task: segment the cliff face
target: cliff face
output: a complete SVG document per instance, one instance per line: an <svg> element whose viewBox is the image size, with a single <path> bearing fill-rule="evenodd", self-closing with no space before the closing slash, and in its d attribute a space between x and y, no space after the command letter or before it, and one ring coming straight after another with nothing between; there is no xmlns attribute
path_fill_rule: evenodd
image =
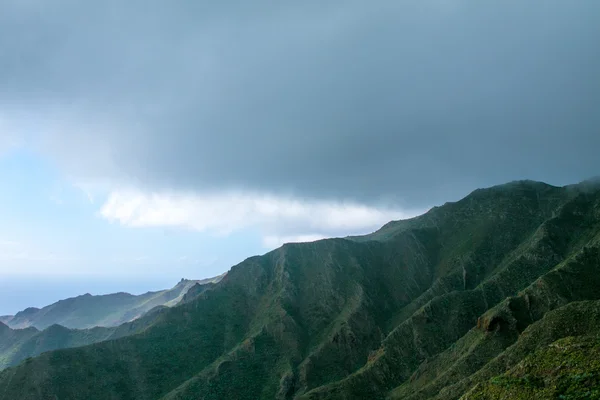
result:
<svg viewBox="0 0 600 400"><path fill-rule="evenodd" d="M590 184L560 188L534 182L518 182L476 191L459 202L446 204L414 219L390 223L368 236L286 245L263 256L250 258L232 268L219 284L197 292L181 305L139 319L144 328L135 335L80 348L47 353L0 374L0 398L38 399L47 397L101 399L177 399L200 398L277 399L430 398L457 398L511 368L542 345L567 336L585 335L596 327L595 310L600 294L600 187ZM568 306L580 310L581 323L571 331L566 320L575 314Z"/></svg>

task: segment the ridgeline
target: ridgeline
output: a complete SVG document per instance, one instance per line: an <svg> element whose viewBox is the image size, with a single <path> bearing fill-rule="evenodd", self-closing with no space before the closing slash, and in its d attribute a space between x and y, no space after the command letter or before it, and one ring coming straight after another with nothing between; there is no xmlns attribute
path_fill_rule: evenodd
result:
<svg viewBox="0 0 600 400"><path fill-rule="evenodd" d="M262 256L252 257L233 267L220 282L197 292L173 308L163 308L137 319L121 336L86 346L47 352L0 373L0 399L133 399L140 400L229 399L434 399L567 398L598 398L599 371L596 358L600 345L595 333L600 332L600 184L592 181L560 188L533 181L521 181L475 191L460 201L433 208L424 215L408 220L392 222L370 235L286 245Z"/></svg>

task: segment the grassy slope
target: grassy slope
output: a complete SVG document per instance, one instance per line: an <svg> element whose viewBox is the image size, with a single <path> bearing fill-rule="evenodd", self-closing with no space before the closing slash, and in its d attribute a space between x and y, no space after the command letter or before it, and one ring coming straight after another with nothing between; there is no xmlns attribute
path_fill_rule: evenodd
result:
<svg viewBox="0 0 600 400"><path fill-rule="evenodd" d="M593 320L594 324L580 331L584 335L566 336L549 344L545 341L537 346L536 350L528 355L520 362L503 374L475 386L461 398L465 400L498 399L544 399L585 400L600 399L600 337L596 336L600 327L598 312L600 305L599 301L581 304L575 303L549 316L547 323L565 325L573 321L573 315ZM546 326L547 329L555 329L555 326ZM562 335L570 335L567 331Z"/></svg>
<svg viewBox="0 0 600 400"><path fill-rule="evenodd" d="M367 237L325 240L313 243L287 245L262 257L253 257L233 268L220 284L174 309L161 311L150 327L137 335L75 349L47 353L0 374L0 397L29 399L50 397L100 399L109 398L154 399L287 398L300 397L312 399L380 398L402 391L409 396L425 393L429 382L446 382L425 395L436 395L442 387L455 398L471 388L467 379L480 373L482 382L505 371L496 367L490 376L480 372L515 342L529 325L533 326L550 310L578 299L573 297L551 306L519 297L519 293L560 266L571 265L574 256L595 239L599 226L599 193L578 188L557 188L534 182L520 182L475 192L459 202L443 205L414 220L391 223ZM596 297L598 286L590 288L582 300ZM599 264L587 253L589 268L596 272ZM588 276L584 273L570 281L575 286ZM567 288L559 285L548 290L555 294ZM446 373L455 377L444 381ZM506 301L511 295L520 300Z"/></svg>

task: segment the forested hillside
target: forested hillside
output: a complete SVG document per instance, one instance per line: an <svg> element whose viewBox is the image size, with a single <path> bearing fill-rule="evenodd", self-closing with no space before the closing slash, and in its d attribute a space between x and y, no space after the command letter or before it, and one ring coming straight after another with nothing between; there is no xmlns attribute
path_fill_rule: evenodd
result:
<svg viewBox="0 0 600 400"><path fill-rule="evenodd" d="M598 351L598 340L593 337L600 329L600 185L590 182L561 188L536 182L522 181L475 191L462 200L437 207L414 219L392 222L371 235L287 245L264 255L250 258L233 267L222 281L182 304L140 319L148 325L133 335L88 346L45 353L0 373L0 399L228 399L459 399L505 398L516 387L525 385L535 396L594 393L598 370L590 356L585 359L586 370L568 363L583 356L578 343L591 355ZM569 365L547 379L531 360L541 360L553 366L565 362ZM575 374L588 374L574 383L549 387L554 382L571 382Z"/></svg>

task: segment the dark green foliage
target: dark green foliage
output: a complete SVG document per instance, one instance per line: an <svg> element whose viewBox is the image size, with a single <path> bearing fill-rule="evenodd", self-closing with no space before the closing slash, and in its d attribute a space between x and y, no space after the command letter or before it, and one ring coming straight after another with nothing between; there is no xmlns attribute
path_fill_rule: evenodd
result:
<svg viewBox="0 0 600 400"><path fill-rule="evenodd" d="M138 321L118 328L125 337L84 347L47 353L0 373L0 398L137 399L343 399L368 398L457 399L477 386L508 383L512 388L539 385L539 373L533 370L492 379L519 365L527 356L564 337L588 335L600 326L600 213L600 191L598 186L588 185L559 188L535 182L517 182L474 192L459 202L446 204L412 220L393 222L369 236L286 245L261 257L252 257L234 267L221 282L208 288L195 288L179 307L157 310ZM574 370L584 386L596 378ZM577 387L563 394L575 394Z"/></svg>
<svg viewBox="0 0 600 400"><path fill-rule="evenodd" d="M110 328L98 327L80 330L74 329L68 329L59 325L53 325L41 331L32 327L14 330L0 323L0 370L17 364L29 357L36 356L45 352L53 350L83 346L99 342L122 337L142 332L160 318L163 311L157 308L139 319L119 326Z"/></svg>
<svg viewBox="0 0 600 400"><path fill-rule="evenodd" d="M38 355L46 351L64 348L81 346L109 339L114 333L115 329L107 328L97 328L86 330L70 330L58 325L53 325L42 331L32 328L13 330L6 327L11 333L0 334L0 369L13 365L15 365L25 358Z"/></svg>

